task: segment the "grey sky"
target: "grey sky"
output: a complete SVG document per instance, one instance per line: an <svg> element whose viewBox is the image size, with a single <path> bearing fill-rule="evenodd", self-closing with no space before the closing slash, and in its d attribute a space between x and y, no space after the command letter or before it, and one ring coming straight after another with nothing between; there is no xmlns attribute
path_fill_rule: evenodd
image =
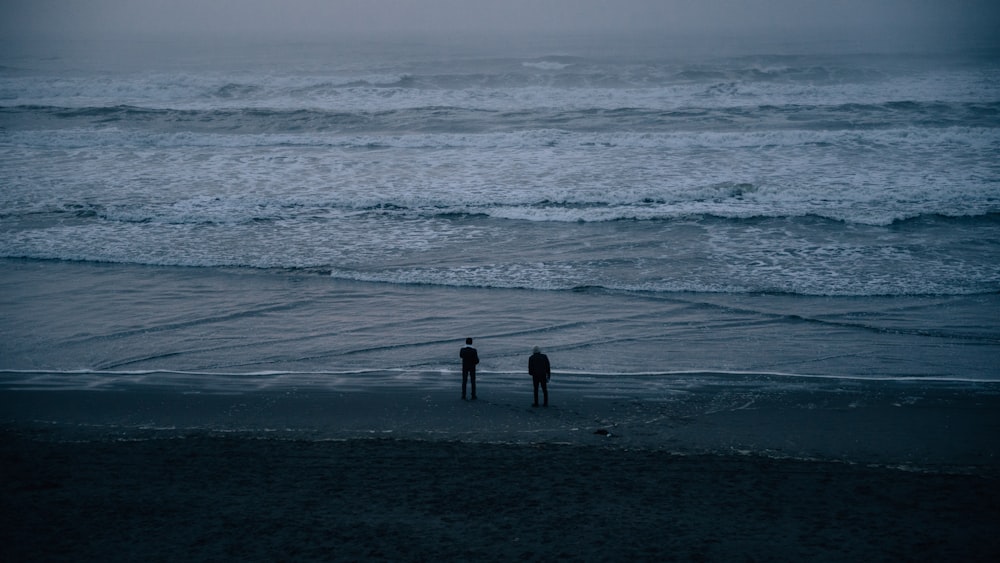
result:
<svg viewBox="0 0 1000 563"><path fill-rule="evenodd" d="M401 33L575 32L579 31L750 32L822 31L852 33L993 33L1000 25L1000 3L995 0L0 0L0 32L6 37L83 37L120 35L194 35L209 34L266 36Z"/></svg>

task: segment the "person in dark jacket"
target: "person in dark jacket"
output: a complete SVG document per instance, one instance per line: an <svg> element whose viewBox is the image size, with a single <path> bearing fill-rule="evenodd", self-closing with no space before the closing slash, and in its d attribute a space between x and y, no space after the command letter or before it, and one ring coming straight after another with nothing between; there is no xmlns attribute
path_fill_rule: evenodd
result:
<svg viewBox="0 0 1000 563"><path fill-rule="evenodd" d="M471 379L471 400L477 400L476 387L476 366L479 362L478 354L476 349L472 347L473 338L466 338L466 345L460 351L460 356L462 359L462 399L466 400L467 396L466 392L467 386L467 382Z"/></svg>
<svg viewBox="0 0 1000 563"><path fill-rule="evenodd" d="M534 400L533 407L539 407L538 394L539 386L541 386L543 392L544 400L543 406L548 407L548 398L547 383L551 377L550 363L548 357L540 351L539 347L535 346L533 349L533 354L529 357L528 366L528 370L533 379Z"/></svg>

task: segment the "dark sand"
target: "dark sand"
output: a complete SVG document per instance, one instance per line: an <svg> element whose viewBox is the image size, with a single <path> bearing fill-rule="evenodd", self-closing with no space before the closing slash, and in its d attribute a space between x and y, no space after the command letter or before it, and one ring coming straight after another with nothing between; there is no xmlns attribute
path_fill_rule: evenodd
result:
<svg viewBox="0 0 1000 563"><path fill-rule="evenodd" d="M1000 553L1000 477L916 472L832 462L780 460L751 456L687 455L614 447L543 444L512 445L439 441L372 439L313 441L202 433L158 439L61 442L57 433L7 426L0 435L2 561L313 560L624 560L996 561Z"/></svg>

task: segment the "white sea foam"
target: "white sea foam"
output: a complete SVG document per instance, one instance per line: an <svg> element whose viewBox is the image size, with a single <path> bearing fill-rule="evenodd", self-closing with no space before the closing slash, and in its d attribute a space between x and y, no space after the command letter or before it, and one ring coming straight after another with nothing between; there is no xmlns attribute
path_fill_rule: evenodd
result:
<svg viewBox="0 0 1000 563"><path fill-rule="evenodd" d="M529 61L521 63L525 67L541 70L562 70L570 66L570 63L563 63L552 61Z"/></svg>
<svg viewBox="0 0 1000 563"><path fill-rule="evenodd" d="M976 57L956 65L901 57L753 56L692 61L564 56L441 57L437 53L417 52L401 57L339 55L323 63L268 64L248 59L233 67L196 64L67 72L63 62L39 62L37 69L0 75L0 256L210 267L318 268L340 277L393 283L565 290L585 286L657 292L781 292L832 295L991 292L1000 287L995 245L1000 199L996 198L1000 67Z"/></svg>

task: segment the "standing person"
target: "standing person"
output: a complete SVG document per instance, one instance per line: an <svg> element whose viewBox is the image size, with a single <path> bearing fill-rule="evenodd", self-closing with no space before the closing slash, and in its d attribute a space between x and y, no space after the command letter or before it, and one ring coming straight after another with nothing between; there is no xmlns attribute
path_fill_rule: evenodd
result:
<svg viewBox="0 0 1000 563"><path fill-rule="evenodd" d="M541 386L544 397L544 401L543 406L548 407L548 398L547 383L551 376L550 364L547 356L540 351L539 347L535 346L533 349L533 354L529 357L528 366L528 370L533 379L534 400L533 407L539 407L538 394L539 386Z"/></svg>
<svg viewBox="0 0 1000 563"><path fill-rule="evenodd" d="M471 400L477 400L476 389L476 366L479 362L478 354L476 349L472 347L473 338L466 338L466 345L460 351L460 356L462 359L462 399L466 400L466 393L467 383L471 378Z"/></svg>

